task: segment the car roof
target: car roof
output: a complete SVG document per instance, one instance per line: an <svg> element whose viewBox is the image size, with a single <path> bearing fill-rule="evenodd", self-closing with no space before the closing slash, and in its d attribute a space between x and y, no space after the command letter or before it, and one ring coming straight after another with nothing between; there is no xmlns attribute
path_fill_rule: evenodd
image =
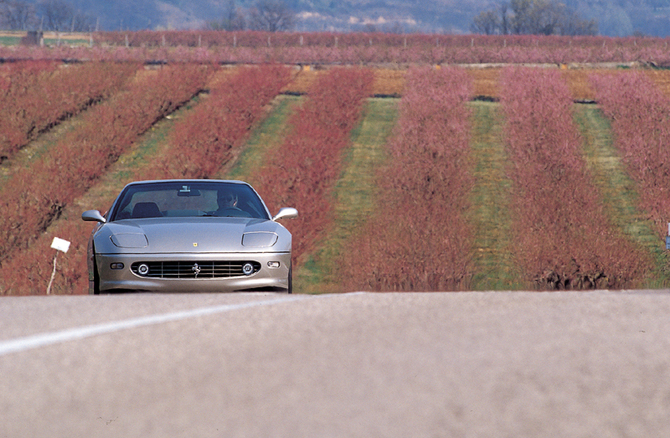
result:
<svg viewBox="0 0 670 438"><path fill-rule="evenodd" d="M228 180L206 179L165 179L161 180L151 180L135 181L127 184L127 186L134 185L143 184L166 183L201 183L205 182L218 183L229 183L247 185L251 185L246 182L238 180Z"/></svg>

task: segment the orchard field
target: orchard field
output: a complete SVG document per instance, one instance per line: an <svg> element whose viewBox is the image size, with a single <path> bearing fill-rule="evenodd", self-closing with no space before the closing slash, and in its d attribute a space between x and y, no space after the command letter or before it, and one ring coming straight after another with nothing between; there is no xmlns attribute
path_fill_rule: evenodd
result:
<svg viewBox="0 0 670 438"><path fill-rule="evenodd" d="M246 179L258 190L273 214L282 206L296 206L301 216L284 222L294 235L294 286L299 293L366 291L532 290L661 288L670 286L670 261L664 246L670 215L670 70L659 68L668 52L665 40L509 39L498 52L513 51L521 63L543 61L543 65L525 66L503 59L504 65L468 65L431 58L407 61L352 59L381 44L368 34L353 42L342 35L322 35L324 46L343 53L341 62L304 62L278 57L269 35L238 35L232 48L188 33L178 35L191 41L175 45L170 38L137 34L104 35L107 45L88 48L1 48L0 70L0 295L45 294L53 268L52 238L59 237L73 242L68 253L59 255L52 294L87 294L86 247L92 225L79 219L85 209L106 210L125 183L140 179L177 178ZM450 50L475 51L475 38L439 41L398 36L398 42L384 42L388 56L394 46L397 54L419 52L438 58ZM226 50L264 51L266 59L212 60ZM315 56L307 37L281 46L298 58ZM587 52L601 54L600 65L583 64ZM617 56L602 55L609 45L619 49ZM161 49L164 61L146 63ZM567 47L555 63L559 44ZM246 40L257 37L256 46Z"/></svg>

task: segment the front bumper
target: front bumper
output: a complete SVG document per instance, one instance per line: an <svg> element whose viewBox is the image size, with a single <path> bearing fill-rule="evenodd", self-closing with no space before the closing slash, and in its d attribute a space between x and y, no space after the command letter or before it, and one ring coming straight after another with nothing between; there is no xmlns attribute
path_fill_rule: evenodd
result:
<svg viewBox="0 0 670 438"><path fill-rule="evenodd" d="M260 289L273 289L288 290L289 286L288 278L291 264L291 253L231 253L163 254L96 254L95 259L99 277L99 290L103 293L117 291L183 292L227 292L244 291ZM215 261L230 261L243 260L254 261L260 264L260 269L253 274L222 278L149 278L131 272L131 265L136 262L150 262L183 261L197 263ZM123 264L123 269L112 269L112 265L118 266L119 262Z"/></svg>

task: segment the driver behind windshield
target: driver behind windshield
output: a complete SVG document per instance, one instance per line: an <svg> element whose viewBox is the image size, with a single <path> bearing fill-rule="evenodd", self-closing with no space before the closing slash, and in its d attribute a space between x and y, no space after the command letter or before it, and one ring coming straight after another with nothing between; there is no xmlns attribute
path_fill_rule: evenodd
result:
<svg viewBox="0 0 670 438"><path fill-rule="evenodd" d="M238 195L225 191L217 191L217 202L219 209L214 213L218 216L227 217L225 216L242 217L252 217L248 212L244 211L238 207L239 198Z"/></svg>

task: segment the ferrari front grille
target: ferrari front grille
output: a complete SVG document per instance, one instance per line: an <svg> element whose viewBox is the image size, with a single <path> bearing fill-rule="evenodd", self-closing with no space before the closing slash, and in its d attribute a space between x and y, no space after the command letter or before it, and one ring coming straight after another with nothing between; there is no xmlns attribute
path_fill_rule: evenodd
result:
<svg viewBox="0 0 670 438"><path fill-rule="evenodd" d="M131 265L132 272L140 277L174 279L195 279L218 278L244 277L260 271L260 263L252 261L200 261L196 262L192 261L160 261L158 262L136 262Z"/></svg>

